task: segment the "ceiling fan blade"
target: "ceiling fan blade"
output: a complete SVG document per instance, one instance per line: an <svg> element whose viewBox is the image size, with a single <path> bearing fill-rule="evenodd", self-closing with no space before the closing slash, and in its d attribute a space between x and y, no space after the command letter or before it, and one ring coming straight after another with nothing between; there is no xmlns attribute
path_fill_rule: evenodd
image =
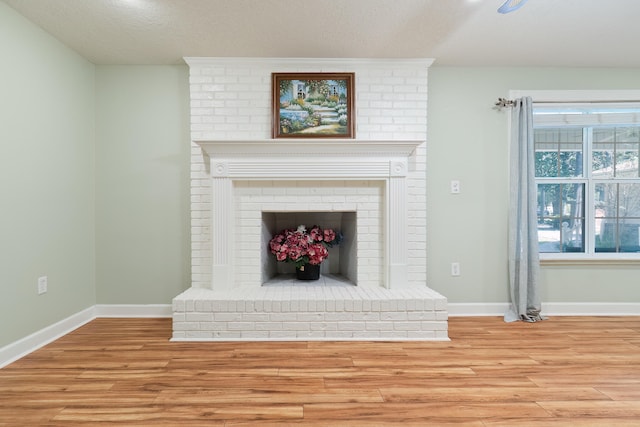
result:
<svg viewBox="0 0 640 427"><path fill-rule="evenodd" d="M526 1L528 0L507 0L498 8L498 12L504 14L515 11L516 10L523 6Z"/></svg>

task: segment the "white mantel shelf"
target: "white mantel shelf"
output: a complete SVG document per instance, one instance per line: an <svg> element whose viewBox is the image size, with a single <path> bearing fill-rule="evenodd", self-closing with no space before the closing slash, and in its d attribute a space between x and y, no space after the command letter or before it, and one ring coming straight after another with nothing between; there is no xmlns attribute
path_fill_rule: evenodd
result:
<svg viewBox="0 0 640 427"><path fill-rule="evenodd" d="M193 141L202 148L210 163L211 178L250 179L384 179L391 177L406 177L409 170L409 163L416 148L425 141L403 141L335 139L272 139L262 140Z"/></svg>
<svg viewBox="0 0 640 427"><path fill-rule="evenodd" d="M206 154L213 158L249 158L278 156L279 157L296 157L303 156L326 157L377 157L392 158L396 157L407 158L414 154L416 148L426 141L418 140L370 140L348 139L318 139L284 138L280 139L246 140L195 140L194 142L202 148Z"/></svg>

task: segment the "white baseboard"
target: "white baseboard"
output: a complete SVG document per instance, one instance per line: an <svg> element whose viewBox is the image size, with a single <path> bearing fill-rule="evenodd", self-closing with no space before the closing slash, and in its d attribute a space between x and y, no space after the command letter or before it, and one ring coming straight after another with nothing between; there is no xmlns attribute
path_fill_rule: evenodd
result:
<svg viewBox="0 0 640 427"><path fill-rule="evenodd" d="M478 316L502 316L507 310L510 304L506 303L448 303L447 309L449 317Z"/></svg>
<svg viewBox="0 0 640 427"><path fill-rule="evenodd" d="M130 317L143 318L147 317L151 318L166 317L172 317L172 304L142 304L138 305L134 304L100 304L95 306L96 313L96 317Z"/></svg>
<svg viewBox="0 0 640 427"><path fill-rule="evenodd" d="M548 316L609 316L640 315L640 303L570 303L548 302L542 304L542 314ZM509 303L448 303L448 313L450 317L463 316L503 316L509 308Z"/></svg>
<svg viewBox="0 0 640 427"><path fill-rule="evenodd" d="M5 366L25 356L43 346L63 336L96 318L94 306L93 306L38 331L10 344L0 348L0 368Z"/></svg>
<svg viewBox="0 0 640 427"><path fill-rule="evenodd" d="M542 303L542 310L543 314L558 316L613 316L636 315L640 315L640 303Z"/></svg>

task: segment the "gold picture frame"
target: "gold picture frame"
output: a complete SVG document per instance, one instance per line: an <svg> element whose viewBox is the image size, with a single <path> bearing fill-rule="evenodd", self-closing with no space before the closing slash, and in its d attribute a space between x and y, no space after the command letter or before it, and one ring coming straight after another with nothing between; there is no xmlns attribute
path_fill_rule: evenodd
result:
<svg viewBox="0 0 640 427"><path fill-rule="evenodd" d="M355 126L354 105L355 93L354 89L355 73L272 73L273 129L273 138L355 138Z"/></svg>

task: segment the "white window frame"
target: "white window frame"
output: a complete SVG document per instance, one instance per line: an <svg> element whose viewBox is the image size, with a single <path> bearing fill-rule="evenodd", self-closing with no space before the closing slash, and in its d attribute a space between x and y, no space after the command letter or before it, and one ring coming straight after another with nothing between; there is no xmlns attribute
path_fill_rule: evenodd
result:
<svg viewBox="0 0 640 427"><path fill-rule="evenodd" d="M533 103L556 102L578 103L601 102L620 102L640 101L640 90L510 90L509 95L509 100L526 96L531 96ZM640 253L540 253L540 261L545 264L580 263L594 264L599 263L609 264L624 263L640 263ZM595 213L593 203L586 204L592 200L592 194L585 198L585 243L589 249L596 237L590 227L594 222ZM577 183L586 182L586 178L570 178L566 180ZM509 121L509 136L511 124ZM589 149L589 159L592 153Z"/></svg>

